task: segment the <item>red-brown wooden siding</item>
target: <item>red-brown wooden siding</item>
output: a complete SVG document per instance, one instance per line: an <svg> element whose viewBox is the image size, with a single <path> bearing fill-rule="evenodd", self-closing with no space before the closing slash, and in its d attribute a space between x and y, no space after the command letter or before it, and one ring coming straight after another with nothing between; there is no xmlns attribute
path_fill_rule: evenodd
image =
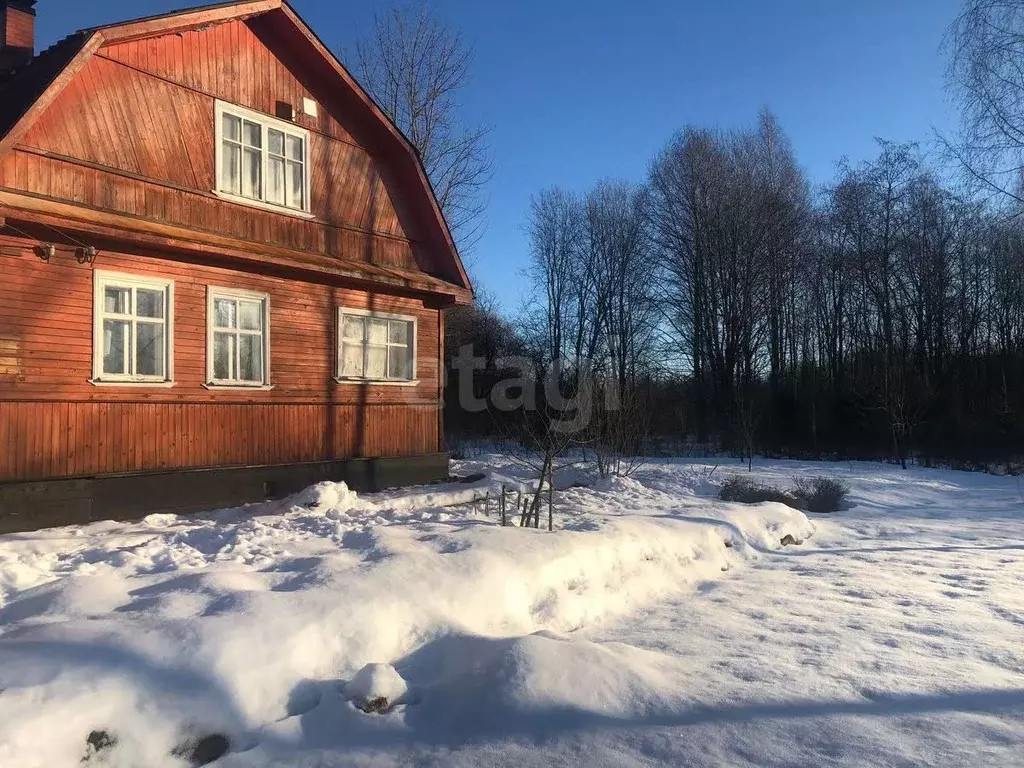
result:
<svg viewBox="0 0 1024 768"><path fill-rule="evenodd" d="M226 22L207 29L107 46L92 57L12 151L0 160L0 187L237 238L358 261L440 274L431 250L421 239L419 221L403 207L386 162L378 162L321 103L317 119L301 115L302 97L322 100L302 83L253 30L260 20ZM310 130L311 221L266 211L215 197L214 103L216 98L272 115L279 100L297 107L296 124Z"/></svg>
<svg viewBox="0 0 1024 768"><path fill-rule="evenodd" d="M439 451L439 312L416 300L162 259L102 252L94 265L78 263L70 250L59 250L49 263L42 262L23 241L0 237L0 446L0 480L33 479L143 470L310 461L357 456L395 456ZM174 279L174 388L95 386L87 381L92 375L92 300L94 268ZM270 294L271 391L206 390L206 289L210 285L261 291ZM417 385L412 387L335 384L336 309L343 306L401 313L417 317Z"/></svg>

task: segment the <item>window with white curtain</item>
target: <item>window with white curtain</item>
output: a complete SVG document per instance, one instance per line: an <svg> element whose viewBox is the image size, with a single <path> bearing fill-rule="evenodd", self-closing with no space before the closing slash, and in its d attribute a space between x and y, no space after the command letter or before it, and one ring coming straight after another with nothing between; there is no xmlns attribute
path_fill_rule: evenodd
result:
<svg viewBox="0 0 1024 768"><path fill-rule="evenodd" d="M220 194L246 202L280 207L308 213L309 182L308 163L309 132L293 124L219 101L216 106L217 154L217 190Z"/></svg>
<svg viewBox="0 0 1024 768"><path fill-rule="evenodd" d="M260 387L269 386L269 298L267 294L224 288L209 287L208 291L207 326L207 381L210 386Z"/></svg>
<svg viewBox="0 0 1024 768"><path fill-rule="evenodd" d="M96 270L94 274L94 348L93 383L149 383L170 382L172 377L172 315L173 281L149 277Z"/></svg>
<svg viewBox="0 0 1024 768"><path fill-rule="evenodd" d="M339 381L371 381L389 383L410 383L416 380L416 322L415 317L344 308L338 311L338 328L337 377Z"/></svg>

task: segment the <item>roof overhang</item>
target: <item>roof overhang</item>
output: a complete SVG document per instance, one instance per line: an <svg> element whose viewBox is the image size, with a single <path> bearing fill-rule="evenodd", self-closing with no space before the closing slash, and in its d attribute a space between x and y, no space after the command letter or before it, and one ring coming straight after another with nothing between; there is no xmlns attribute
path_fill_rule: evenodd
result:
<svg viewBox="0 0 1024 768"><path fill-rule="evenodd" d="M226 263L268 273L279 272L304 276L310 279L372 291L375 286L387 285L389 292L432 300L438 307L471 302L473 296L468 290L424 273L379 265L338 259L320 254L264 245L255 251L250 242L226 236L214 235L134 216L92 209L73 204L0 189L0 235L8 224L11 233L31 234L37 228L39 240L49 242L62 235L73 243L80 243L83 236L100 249L126 253L152 254L155 250L181 258L201 256Z"/></svg>

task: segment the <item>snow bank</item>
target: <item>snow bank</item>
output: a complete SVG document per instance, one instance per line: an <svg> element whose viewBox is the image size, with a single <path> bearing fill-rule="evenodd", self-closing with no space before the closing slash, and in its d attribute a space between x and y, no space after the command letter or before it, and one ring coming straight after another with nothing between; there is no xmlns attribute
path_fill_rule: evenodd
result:
<svg viewBox="0 0 1024 768"><path fill-rule="evenodd" d="M335 739L346 738L329 724L356 715L341 690L348 680L351 693L404 679L411 685L410 702L383 718L427 717L461 728L451 714L461 710L470 718L544 705L616 713L663 706L662 681L681 671L652 653L571 640L573 631L623 616L778 546L783 534L805 539L813 530L805 515L780 505L734 506L702 501L685 479L680 488L618 479L561 493L557 515L565 527L553 533L508 527L444 505L468 500L487 483L358 497L342 484L322 483L288 500L196 519L157 515L136 524L104 523L0 538L0 765L45 766L78 764L90 730L105 729L120 738L109 758L127 765L175 765L169 751L184 739L205 733L226 733L235 752L260 744L269 751L297 738L294 722L316 709ZM396 677L352 681L367 664L392 664Z"/></svg>

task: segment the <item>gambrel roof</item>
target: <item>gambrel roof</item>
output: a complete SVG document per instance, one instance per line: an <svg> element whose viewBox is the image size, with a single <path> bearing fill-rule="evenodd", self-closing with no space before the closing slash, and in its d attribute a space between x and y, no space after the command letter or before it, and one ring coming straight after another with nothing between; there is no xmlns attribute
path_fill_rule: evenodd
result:
<svg viewBox="0 0 1024 768"><path fill-rule="evenodd" d="M446 280L464 299L471 295L470 282L419 155L411 143L285 0L251 0L204 6L82 30L67 37L36 56L29 65L0 80L0 159L11 150L96 52L105 46L194 30L229 21L257 19L300 62L307 76L317 81L332 98L331 108L344 113L347 119L359 124L372 141L371 152L385 157L424 228L424 241L445 267Z"/></svg>

